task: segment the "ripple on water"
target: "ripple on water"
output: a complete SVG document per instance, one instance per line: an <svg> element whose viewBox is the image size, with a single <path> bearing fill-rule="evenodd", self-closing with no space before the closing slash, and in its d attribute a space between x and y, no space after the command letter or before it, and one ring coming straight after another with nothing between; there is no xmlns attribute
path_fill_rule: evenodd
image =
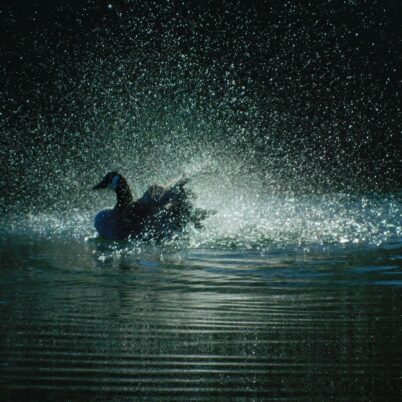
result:
<svg viewBox="0 0 402 402"><path fill-rule="evenodd" d="M266 244L262 247L192 247L192 241L149 245L138 242L106 242L62 234L50 238L33 233L2 235L0 281L0 355L0 395L4 400L51 399L92 400L215 400L219 399L308 401L319 400L379 400L395 394L400 383L401 339L401 243L385 243L381 247L369 244L298 245L294 243Z"/></svg>

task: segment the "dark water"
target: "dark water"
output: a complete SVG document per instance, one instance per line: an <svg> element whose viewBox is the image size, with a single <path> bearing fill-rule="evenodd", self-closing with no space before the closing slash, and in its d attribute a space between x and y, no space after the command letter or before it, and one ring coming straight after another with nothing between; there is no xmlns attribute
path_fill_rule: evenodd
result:
<svg viewBox="0 0 402 402"><path fill-rule="evenodd" d="M91 228L91 213L76 213L75 222L57 215L3 219L0 252L0 400L165 400L386 401L397 400L402 384L402 280L401 205L396 196L379 198L369 198L347 201L343 198L283 200L279 216L270 215L273 201L252 213L230 211L230 204L209 221L204 231L167 244L113 243L96 239Z"/></svg>

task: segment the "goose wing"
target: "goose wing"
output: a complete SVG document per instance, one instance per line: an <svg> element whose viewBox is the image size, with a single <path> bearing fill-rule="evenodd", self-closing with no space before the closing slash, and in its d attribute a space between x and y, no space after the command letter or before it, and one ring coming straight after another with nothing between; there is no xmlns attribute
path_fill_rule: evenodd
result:
<svg viewBox="0 0 402 402"><path fill-rule="evenodd" d="M150 208L162 208L172 204L184 202L189 196L189 192L184 189L184 185L189 181L189 178L185 176L181 176L181 177L170 182L164 185L155 184L151 185L143 195L138 201L140 204L148 206Z"/></svg>

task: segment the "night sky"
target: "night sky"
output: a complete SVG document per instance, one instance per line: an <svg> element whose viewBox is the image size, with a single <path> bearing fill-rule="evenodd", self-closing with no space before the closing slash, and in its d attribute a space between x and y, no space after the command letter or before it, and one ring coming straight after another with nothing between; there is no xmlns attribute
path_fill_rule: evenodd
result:
<svg viewBox="0 0 402 402"><path fill-rule="evenodd" d="M130 116L141 116L146 108L163 117L174 109L190 115L207 116L222 127L219 140L199 134L189 141L216 141L218 145L229 142L241 153L246 148L247 158L253 158L261 171L277 166L279 182L300 183L300 189L328 189L391 190L400 189L402 120L401 116L402 56L402 3L398 1L322 1L310 2L288 1L101 1L77 0L63 1L3 0L0 7L1 45L0 50L2 79L0 86L1 167L3 174L15 168L21 180L12 184L17 188L24 180L27 157L32 147L47 147L66 153L74 159L80 151L72 152L73 148L91 147L94 135L100 136L113 126L123 129Z"/></svg>

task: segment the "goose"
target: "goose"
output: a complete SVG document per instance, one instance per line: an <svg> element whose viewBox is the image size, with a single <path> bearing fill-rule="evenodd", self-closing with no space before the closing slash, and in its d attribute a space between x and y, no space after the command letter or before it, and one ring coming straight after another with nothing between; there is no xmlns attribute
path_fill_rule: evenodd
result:
<svg viewBox="0 0 402 402"><path fill-rule="evenodd" d="M127 181L123 175L115 170L106 174L98 184L94 186L93 190L109 189L115 192L117 200L115 207L98 212L95 218L94 225L100 237L108 239L118 240L135 238L142 239L161 239L169 237L182 231L189 223L193 223L196 228L202 228L201 222L208 216L208 211L198 208L194 208L191 199L191 192L183 187L189 181L189 177L183 176L165 185L152 184L140 198L135 199Z"/></svg>

